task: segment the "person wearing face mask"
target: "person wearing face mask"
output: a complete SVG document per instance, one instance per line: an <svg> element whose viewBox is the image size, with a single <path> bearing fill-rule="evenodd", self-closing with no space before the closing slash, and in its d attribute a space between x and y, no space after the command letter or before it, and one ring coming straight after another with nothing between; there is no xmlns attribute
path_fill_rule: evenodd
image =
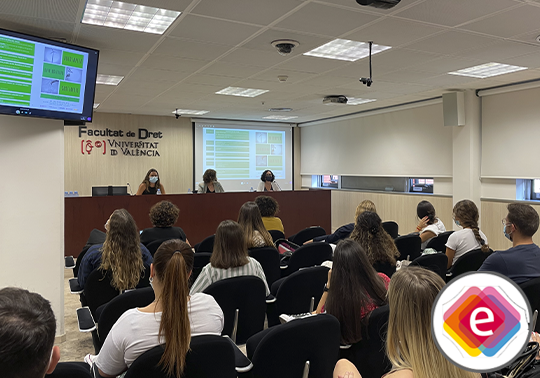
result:
<svg viewBox="0 0 540 378"><path fill-rule="evenodd" d="M519 203L512 203L507 206L508 214L502 221L504 235L513 243L512 247L504 251L497 251L490 255L484 262L478 271L490 271L497 272L511 279L517 284L521 284L531 279L540 277L540 248L533 242L532 238L538 229L539 225L539 216L535 209L530 205Z"/></svg>
<svg viewBox="0 0 540 378"><path fill-rule="evenodd" d="M140 185L137 191L136 195L162 194L166 194L163 185L161 184L158 171L152 167L147 173L144 180Z"/></svg>
<svg viewBox="0 0 540 378"><path fill-rule="evenodd" d="M262 173L261 177L261 181L258 186L257 188L257 192L270 191L281 191L281 189L278 184L274 181L275 177L271 170L266 170Z"/></svg>

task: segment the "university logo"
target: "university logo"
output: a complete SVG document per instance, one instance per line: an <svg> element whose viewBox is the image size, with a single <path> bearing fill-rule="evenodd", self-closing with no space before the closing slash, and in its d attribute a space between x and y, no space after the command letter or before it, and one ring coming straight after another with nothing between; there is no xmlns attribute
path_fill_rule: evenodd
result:
<svg viewBox="0 0 540 378"><path fill-rule="evenodd" d="M436 344L447 359L463 369L479 372L493 371L508 365L521 353L529 338L530 307L526 298L521 290L514 282L503 276L492 272L475 272L463 275L452 281L439 293L432 310L432 331Z"/></svg>

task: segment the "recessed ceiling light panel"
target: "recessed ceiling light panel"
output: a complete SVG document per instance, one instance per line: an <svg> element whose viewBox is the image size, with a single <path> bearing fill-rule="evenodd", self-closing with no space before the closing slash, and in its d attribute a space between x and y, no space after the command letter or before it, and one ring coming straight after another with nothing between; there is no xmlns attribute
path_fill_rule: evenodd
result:
<svg viewBox="0 0 540 378"><path fill-rule="evenodd" d="M94 103L93 105L93 109L97 109L99 107L100 103Z"/></svg>
<svg viewBox="0 0 540 378"><path fill-rule="evenodd" d="M336 39L334 40L303 54L303 55L348 61L355 61L369 56L369 43L342 39ZM372 49L372 56L383 51L390 49L392 47L373 44Z"/></svg>
<svg viewBox="0 0 540 378"><path fill-rule="evenodd" d="M358 105L376 101L376 99L366 99L360 98L348 97L348 100L347 105Z"/></svg>
<svg viewBox="0 0 540 378"><path fill-rule="evenodd" d="M108 75L98 74L96 80L96 84L110 85L114 85L116 86L123 80L124 76L120 76Z"/></svg>
<svg viewBox="0 0 540 378"><path fill-rule="evenodd" d="M273 116L269 116L263 117L263 119L274 120L288 120L298 118L298 116L289 116L271 115Z"/></svg>
<svg viewBox="0 0 540 378"><path fill-rule="evenodd" d="M269 91L270 90L256 89L245 88L235 87L228 87L226 88L221 90L215 93L217 94L228 95L244 97L255 97L265 93Z"/></svg>
<svg viewBox="0 0 540 378"><path fill-rule="evenodd" d="M465 76L476 78L486 78L505 74L519 71L527 69L527 67L523 67L504 64L496 63L491 62L486 64L475 66L452 72L450 72L447 74Z"/></svg>
<svg viewBox="0 0 540 378"><path fill-rule="evenodd" d="M181 109L177 109L171 113L178 115L203 115L209 112L210 111L201 110L197 110Z"/></svg>

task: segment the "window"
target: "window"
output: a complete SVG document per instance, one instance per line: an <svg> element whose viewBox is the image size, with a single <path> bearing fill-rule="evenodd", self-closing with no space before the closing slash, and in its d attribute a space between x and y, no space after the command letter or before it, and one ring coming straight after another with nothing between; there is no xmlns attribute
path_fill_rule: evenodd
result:
<svg viewBox="0 0 540 378"><path fill-rule="evenodd" d="M426 193L433 193L433 191L434 179L430 178L410 178L409 183L409 192Z"/></svg>
<svg viewBox="0 0 540 378"><path fill-rule="evenodd" d="M337 175L322 175L321 178L321 187L327 187L334 188L338 188L339 176Z"/></svg>

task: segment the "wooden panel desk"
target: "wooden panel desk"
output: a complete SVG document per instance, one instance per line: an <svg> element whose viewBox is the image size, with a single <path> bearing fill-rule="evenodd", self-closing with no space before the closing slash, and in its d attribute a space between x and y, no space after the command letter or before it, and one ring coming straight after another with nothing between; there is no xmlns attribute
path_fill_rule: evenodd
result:
<svg viewBox="0 0 540 378"><path fill-rule="evenodd" d="M177 205L180 209L180 215L176 225L183 229L192 245L202 241L206 237L213 234L221 221L228 219L237 220L239 209L243 203L254 200L260 193L238 192L236 193L204 194L193 194L130 196L91 197L65 198L65 255L77 256L86 242L92 229L96 228L104 231L104 225L112 212L116 209L123 208L129 211L136 221L139 230L152 227L149 217L149 211L152 205L162 200L167 200ZM279 202L280 208L278 215L282 220L287 236L294 234L306 227L317 225L323 227L329 234L331 230L331 190L311 190L309 191L287 191L268 193Z"/></svg>

